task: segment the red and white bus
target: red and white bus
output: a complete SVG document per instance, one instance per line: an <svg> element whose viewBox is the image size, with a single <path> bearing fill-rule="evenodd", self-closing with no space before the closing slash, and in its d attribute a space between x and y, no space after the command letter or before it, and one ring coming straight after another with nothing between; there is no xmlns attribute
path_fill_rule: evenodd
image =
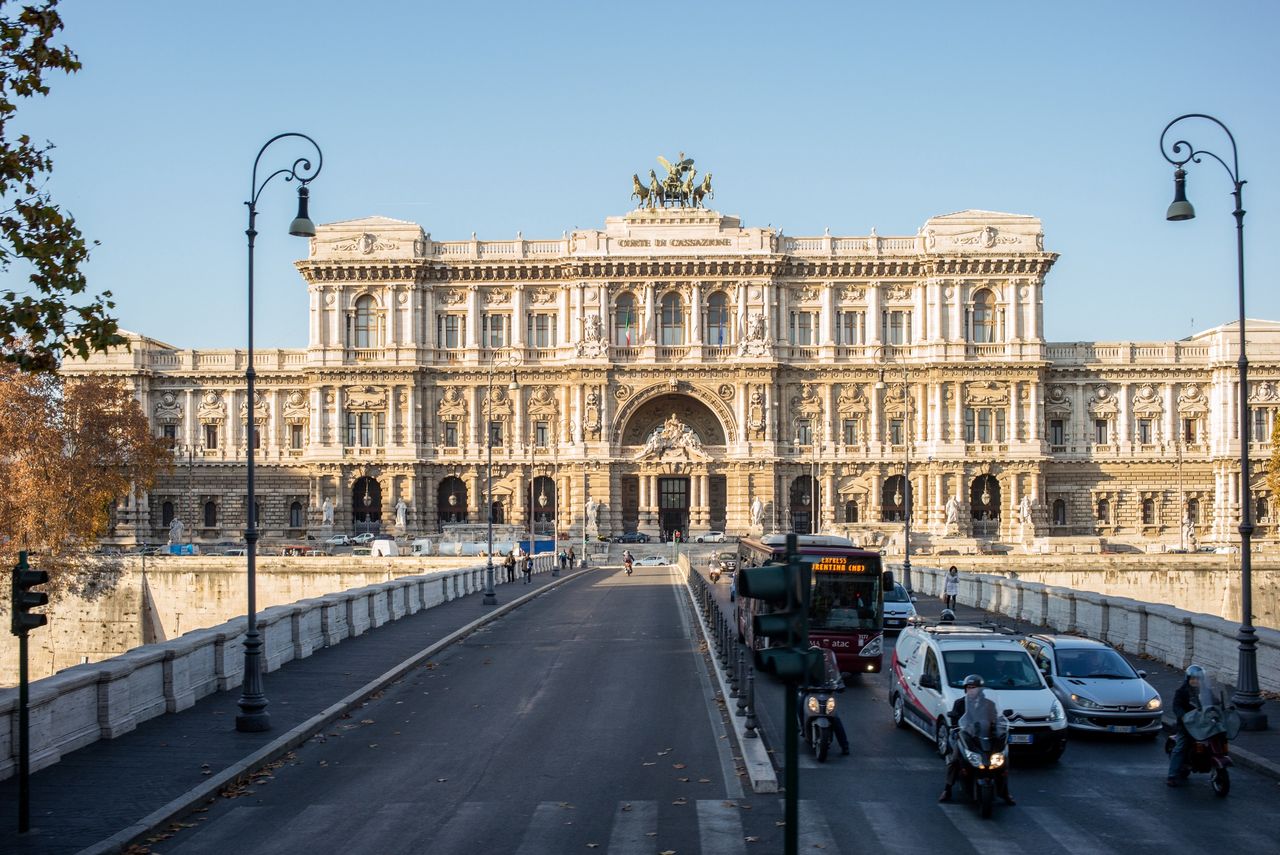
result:
<svg viewBox="0 0 1280 855"><path fill-rule="evenodd" d="M811 595L809 617L809 643L834 650L841 671L850 674L880 672L882 667L884 620L883 587L887 583L879 552L858 549L847 538L830 535L797 535L797 549L800 559L811 565ZM745 568L786 562L786 534L771 534L758 539L744 538L738 543L738 572ZM767 639L756 639L751 628L758 609L769 608L759 599L737 597L736 617L739 635L754 649L767 646Z"/></svg>

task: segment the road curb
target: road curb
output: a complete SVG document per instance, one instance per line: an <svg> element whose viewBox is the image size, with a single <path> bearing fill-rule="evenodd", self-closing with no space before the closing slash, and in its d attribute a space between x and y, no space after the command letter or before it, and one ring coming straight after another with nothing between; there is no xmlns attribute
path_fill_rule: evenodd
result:
<svg viewBox="0 0 1280 855"><path fill-rule="evenodd" d="M695 622L705 642L721 693L721 698L726 705L726 713L730 721L753 792L758 794L779 792L777 774L762 737L748 739L745 735L745 721L739 718L730 707L730 688L725 674L714 651L712 640L704 623L700 618L695 595L686 577L681 580L681 586L687 593L695 618ZM680 573L678 565L674 565L676 574Z"/></svg>
<svg viewBox="0 0 1280 855"><path fill-rule="evenodd" d="M1260 773L1275 780L1280 781L1280 764L1255 753L1242 748L1233 743L1229 749L1229 754L1234 763ZM1171 734L1174 730L1174 720L1167 714L1162 717L1163 732Z"/></svg>
<svg viewBox="0 0 1280 855"><path fill-rule="evenodd" d="M319 731L344 714L358 707L367 697L384 688L424 660L519 606L592 570L582 569L551 581L545 586L523 595L458 629L399 663L381 675L311 718L301 723L247 757L223 770L145 817L107 838L82 850L76 855L103 855L122 851L133 842L189 810L201 802L215 797L219 791L256 768L271 762L308 741Z"/></svg>

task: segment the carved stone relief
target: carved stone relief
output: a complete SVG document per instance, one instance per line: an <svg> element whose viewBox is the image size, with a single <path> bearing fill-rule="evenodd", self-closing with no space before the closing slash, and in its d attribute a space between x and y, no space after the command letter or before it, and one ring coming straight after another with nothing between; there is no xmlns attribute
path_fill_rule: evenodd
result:
<svg viewBox="0 0 1280 855"><path fill-rule="evenodd" d="M386 409L387 403L387 391L385 387L366 386L357 388L348 388L344 390L344 408L349 411L381 411Z"/></svg>
<svg viewBox="0 0 1280 855"><path fill-rule="evenodd" d="M155 404L154 411L157 422L164 424L174 424L181 421L182 413L181 403L175 393L166 391L160 396L160 400Z"/></svg>

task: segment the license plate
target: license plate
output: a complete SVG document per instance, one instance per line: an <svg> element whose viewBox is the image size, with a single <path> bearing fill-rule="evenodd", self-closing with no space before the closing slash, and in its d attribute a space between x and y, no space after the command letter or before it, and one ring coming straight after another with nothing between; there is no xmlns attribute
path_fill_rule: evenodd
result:
<svg viewBox="0 0 1280 855"><path fill-rule="evenodd" d="M1130 725L1112 725L1108 727L1108 731L1116 733L1134 733L1137 727Z"/></svg>
<svg viewBox="0 0 1280 855"><path fill-rule="evenodd" d="M1008 740L1010 744L1031 744L1033 741L1033 734L1011 734Z"/></svg>

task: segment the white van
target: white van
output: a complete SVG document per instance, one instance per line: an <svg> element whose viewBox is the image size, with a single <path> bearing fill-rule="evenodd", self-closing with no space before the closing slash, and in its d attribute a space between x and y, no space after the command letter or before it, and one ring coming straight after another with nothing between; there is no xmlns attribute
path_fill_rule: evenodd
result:
<svg viewBox="0 0 1280 855"><path fill-rule="evenodd" d="M946 756L949 727L948 714L956 700L964 696L963 682L967 675L978 674L984 679L986 693L1009 718L1011 754L1036 755L1054 761L1061 757L1066 747L1067 727L1065 711L1018 637L987 628L952 624L912 625L903 630L896 643L892 663L893 678L889 698L896 726L912 727L934 742L940 755Z"/></svg>
<svg viewBox="0 0 1280 855"><path fill-rule="evenodd" d="M393 539L380 537L375 537L369 544L372 556L398 557L400 553L398 545Z"/></svg>
<svg viewBox="0 0 1280 855"><path fill-rule="evenodd" d="M433 547L433 541L429 538L415 539L412 543L412 555L416 557L430 556L434 554Z"/></svg>

